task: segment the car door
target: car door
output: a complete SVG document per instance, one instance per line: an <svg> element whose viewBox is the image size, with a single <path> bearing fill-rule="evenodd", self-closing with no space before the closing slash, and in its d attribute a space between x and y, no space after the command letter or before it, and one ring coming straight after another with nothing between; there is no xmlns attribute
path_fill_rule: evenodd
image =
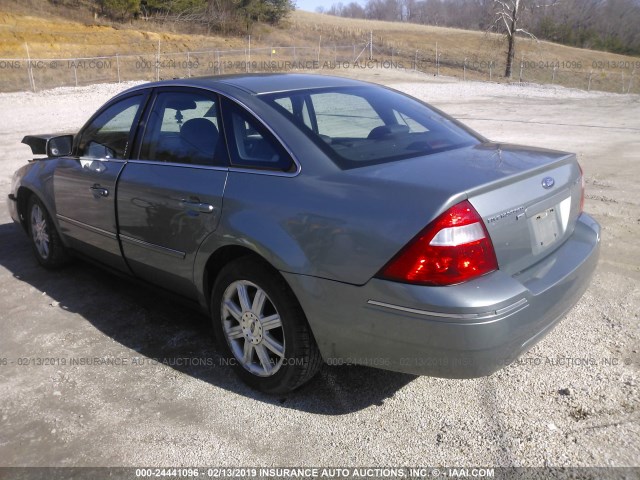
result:
<svg viewBox="0 0 640 480"><path fill-rule="evenodd" d="M118 182L117 203L119 234L125 259L132 270L137 276L187 297L196 298L197 293L193 283L193 268L196 252L206 237L216 229L221 215L222 199L228 172L228 158L225 141L222 135L217 94L196 88L163 88L156 91L146 119L141 141L136 146L138 153L124 168Z"/></svg>
<svg viewBox="0 0 640 480"><path fill-rule="evenodd" d="M126 271L127 267L122 257L117 236L116 215L115 211L116 181L125 164L132 144L134 127L138 123L147 95L146 91L142 91L112 101L95 114L78 135L74 151L76 156L59 159L53 180L57 219L62 233L74 249L115 268Z"/></svg>

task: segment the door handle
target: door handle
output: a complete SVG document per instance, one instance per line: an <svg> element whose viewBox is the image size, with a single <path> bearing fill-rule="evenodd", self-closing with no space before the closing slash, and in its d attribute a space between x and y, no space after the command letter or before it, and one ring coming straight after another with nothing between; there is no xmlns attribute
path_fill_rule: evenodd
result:
<svg viewBox="0 0 640 480"><path fill-rule="evenodd" d="M103 187L98 184L94 184L94 185L90 187L90 190L92 194L93 194L95 198L102 197L107 197L109 194L109 190Z"/></svg>
<svg viewBox="0 0 640 480"><path fill-rule="evenodd" d="M197 211L201 213L205 213L209 214L214 212L215 208L213 205L196 201L186 200L182 199L180 204L184 209L192 211Z"/></svg>

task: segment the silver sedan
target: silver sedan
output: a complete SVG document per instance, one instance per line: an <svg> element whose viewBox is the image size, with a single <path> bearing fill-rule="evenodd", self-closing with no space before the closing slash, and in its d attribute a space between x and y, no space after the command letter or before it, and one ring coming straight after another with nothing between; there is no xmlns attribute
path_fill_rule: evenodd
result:
<svg viewBox="0 0 640 480"><path fill-rule="evenodd" d="M46 268L59 268L73 256L85 257L187 299L211 317L220 350L242 379L255 388L272 393L293 390L312 378L322 364L360 364L402 372L459 378L488 375L517 358L554 326L581 297L597 264L600 226L583 211L584 180L574 154L491 142L431 106L382 86L328 76L276 74L199 78L145 84L121 93L100 109L76 135L28 135L23 140L39 157L16 171L8 203L12 217L29 234L37 260Z"/></svg>

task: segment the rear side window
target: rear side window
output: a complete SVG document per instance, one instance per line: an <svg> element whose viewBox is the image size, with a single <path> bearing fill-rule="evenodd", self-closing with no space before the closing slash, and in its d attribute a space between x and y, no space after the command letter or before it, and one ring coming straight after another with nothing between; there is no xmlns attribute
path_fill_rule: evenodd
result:
<svg viewBox="0 0 640 480"><path fill-rule="evenodd" d="M232 101L227 100L223 101L223 117L228 140L228 146L232 165L238 167L262 169L290 172L295 170L295 164L286 150L278 140L270 133L268 129L249 112Z"/></svg>
<svg viewBox="0 0 640 480"><path fill-rule="evenodd" d="M78 156L94 158L117 159L125 159L128 153L130 133L144 95L135 95L122 100L108 107L95 118L83 131L78 148Z"/></svg>
<svg viewBox="0 0 640 480"><path fill-rule="evenodd" d="M260 97L289 119L297 127L309 136L342 168L353 168L427 155L477 144L479 139L447 117L431 109L426 105L412 98L384 88L363 86L365 87L345 87L267 94ZM302 114L295 112L295 104L304 105L309 119L304 119Z"/></svg>

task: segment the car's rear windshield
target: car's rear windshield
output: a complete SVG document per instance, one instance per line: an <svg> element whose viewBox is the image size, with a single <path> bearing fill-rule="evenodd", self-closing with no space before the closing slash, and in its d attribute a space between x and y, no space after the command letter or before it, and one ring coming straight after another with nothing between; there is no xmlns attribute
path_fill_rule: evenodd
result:
<svg viewBox="0 0 640 480"><path fill-rule="evenodd" d="M456 123L417 100L399 93L376 86L361 86L300 90L261 95L262 99L271 105L304 132L342 168L348 169L432 154L477 144L480 140Z"/></svg>

